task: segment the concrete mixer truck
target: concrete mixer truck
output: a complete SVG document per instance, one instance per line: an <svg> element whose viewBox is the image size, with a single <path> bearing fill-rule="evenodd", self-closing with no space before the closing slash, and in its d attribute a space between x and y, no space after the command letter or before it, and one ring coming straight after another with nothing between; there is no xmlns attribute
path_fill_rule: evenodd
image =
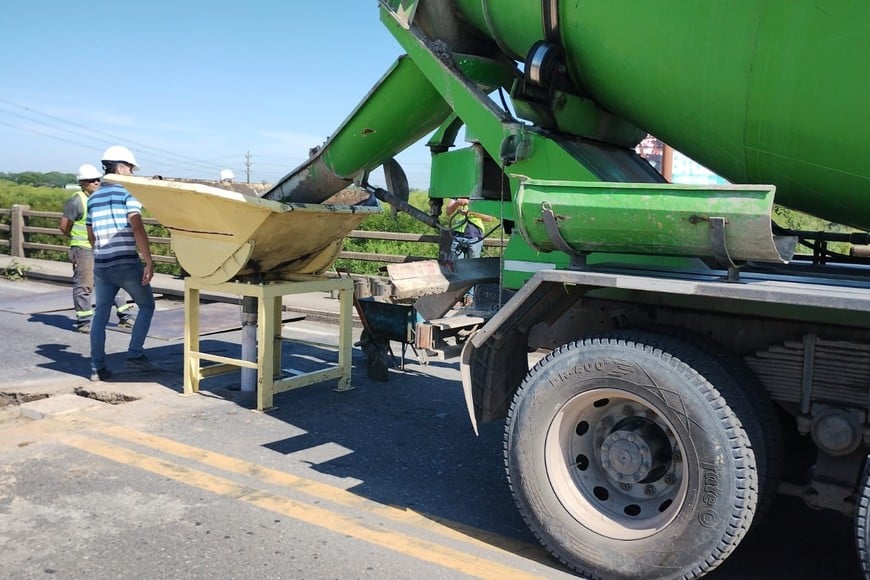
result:
<svg viewBox="0 0 870 580"><path fill-rule="evenodd" d="M866 460L870 446L870 271L867 260L830 251L831 242L867 245L870 222L870 117L861 112L870 93L869 4L860 1L784 0L631 2L543 0L385 0L380 3L381 19L405 52L328 141L265 195L274 200L318 203L353 181L401 208L408 183L393 156L426 136L432 155L429 220L439 215L443 198L468 197L474 210L501 218L507 240L497 277L507 296L497 313L465 342L461 354L462 379L472 423L505 419L505 469L517 506L534 534L554 556L586 578L688 578L702 576L726 559L767 509L775 492L797 495L812 507L839 511L853 518L858 555L865 574L870 570L870 471ZM635 144L649 133L727 179L732 185L692 186L671 184L635 153ZM789 230L771 218L774 203L850 227L845 233ZM367 173L383 165L387 188L370 187ZM545 354L530 370L529 353ZM798 245L813 248L810 254L795 253Z"/></svg>
<svg viewBox="0 0 870 580"><path fill-rule="evenodd" d="M500 218L507 242L493 275L502 288L499 309L462 344L460 371L472 425L504 419L506 474L519 510L533 533L556 558L587 579L696 578L725 561L766 511L775 492L797 495L812 507L835 510L854 518L856 549L865 575L870 572L870 261L830 249L835 241L858 249L870 242L870 116L863 112L870 93L870 3L858 0L671 0L660 2L588 0L381 0L379 17L405 52L326 142L263 196L282 203L319 204L352 182L434 227L447 242L451 233L439 219L444 198L468 197L473 210ZM672 184L635 152L636 144L649 133L727 179L731 185L697 186ZM406 204L408 182L394 156L425 137L432 154L428 214ZM775 203L849 228L837 232L792 230L771 217ZM367 175L383 166L386 187L371 186ZM260 259L232 272L255 271L268 261Z"/></svg>

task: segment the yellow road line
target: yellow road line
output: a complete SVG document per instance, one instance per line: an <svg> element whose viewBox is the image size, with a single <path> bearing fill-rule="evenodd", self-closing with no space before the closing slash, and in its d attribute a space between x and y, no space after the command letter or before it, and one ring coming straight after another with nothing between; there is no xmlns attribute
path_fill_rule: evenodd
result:
<svg viewBox="0 0 870 580"><path fill-rule="evenodd" d="M235 474L251 477L269 484L286 487L303 494L340 505L365 511L390 520L412 525L449 538L469 543L484 548L517 555L550 565L554 562L540 546L514 541L501 536L449 522L438 523L431 517L425 517L413 511L383 505L361 497L340 488L277 470L154 435L116 425L89 420L88 424L101 433L171 455L194 461Z"/></svg>
<svg viewBox="0 0 870 580"><path fill-rule="evenodd" d="M240 501L343 535L351 537L424 561L480 578L539 578L525 572L436 543L411 536L382 529L374 529L361 524L357 521L321 507L306 504L266 492L239 485L226 479L114 445L100 440L86 437L74 437L63 442L67 445L106 459L154 473L181 483Z"/></svg>

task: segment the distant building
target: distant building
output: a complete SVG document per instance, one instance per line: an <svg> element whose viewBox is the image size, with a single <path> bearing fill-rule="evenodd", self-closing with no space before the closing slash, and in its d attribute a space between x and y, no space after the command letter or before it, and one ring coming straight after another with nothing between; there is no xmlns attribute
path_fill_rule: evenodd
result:
<svg viewBox="0 0 870 580"><path fill-rule="evenodd" d="M727 180L709 170L678 151L674 150L670 172L670 182L680 184L713 185L720 185L729 184ZM636 146L635 151L652 165L661 174L663 170L663 162L664 144L650 134Z"/></svg>

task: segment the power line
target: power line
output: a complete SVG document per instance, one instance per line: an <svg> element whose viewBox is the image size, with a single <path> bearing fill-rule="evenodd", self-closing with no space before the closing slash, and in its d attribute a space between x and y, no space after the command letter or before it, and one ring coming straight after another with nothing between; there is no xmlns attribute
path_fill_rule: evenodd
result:
<svg viewBox="0 0 870 580"><path fill-rule="evenodd" d="M53 139L80 147L85 148L85 147L81 142L77 142L55 135L43 132L30 128L15 125L0 120L0 125L4 125L19 130L35 134Z"/></svg>
<svg viewBox="0 0 870 580"><path fill-rule="evenodd" d="M0 97L0 104L21 109L32 116L25 116L14 111L0 109L0 113L34 124L49 128L54 132L61 132L92 141L95 135L101 135L114 141L131 145L139 149L140 157L146 158L155 157L165 169L177 169L182 172L194 169L211 173L217 173L221 167L217 165L218 160L238 159L238 156L225 156L209 160L197 159L183 155L179 155L169 151L115 135L14 102ZM4 125L22 131L53 139L60 142L73 144L82 149L87 147L80 141L74 141L62 136L19 125L0 121ZM288 163L262 162L258 165L263 169L277 168L285 173L302 161L294 163L293 156L263 155L262 158L279 159L286 159ZM244 156L247 180L250 184L252 178L252 154L248 150ZM38 118L33 118L32 115L38 115L74 128L58 126Z"/></svg>
<svg viewBox="0 0 870 580"><path fill-rule="evenodd" d="M174 162L182 160L210 171L217 171L217 167L213 163L178 154L126 138L107 133L79 123L37 110L31 107L0 98L0 103L22 109L29 113L43 116L68 125L82 129L87 133L83 133L65 128L58 128L59 130L92 139L95 134L120 142L130 144L137 148L148 151L153 155L170 159ZM3 111L7 114L30 121L46 125L46 123L37 119L30 119L9 111Z"/></svg>
<svg viewBox="0 0 870 580"><path fill-rule="evenodd" d="M57 131L73 135L81 139L76 144L81 146L83 141L90 143L93 148L94 137L95 131L84 132L62 127L58 127L54 125L38 119L34 119L27 117L8 111L0 110L0 113L5 114L17 119L23 120L30 124L36 124ZM157 158L161 164L167 164L176 165L180 167L179 160L170 154L158 153L153 153L149 151L142 151L139 156L141 158ZM44 136L48 136L61 140L63 140L55 135L51 135L37 130L33 128L29 128L18 125L14 128ZM206 164L198 164L195 166L200 170L207 170L211 172L215 171L214 166Z"/></svg>

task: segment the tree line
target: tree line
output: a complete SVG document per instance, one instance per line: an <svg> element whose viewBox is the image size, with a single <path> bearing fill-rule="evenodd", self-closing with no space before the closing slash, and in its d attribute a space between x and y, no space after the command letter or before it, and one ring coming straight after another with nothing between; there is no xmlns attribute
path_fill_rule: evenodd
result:
<svg viewBox="0 0 870 580"><path fill-rule="evenodd" d="M27 171L28 172L10 173L0 172L0 180L4 180L13 183L21 185L27 185L35 187L62 188L71 183L76 183L76 175L72 173L52 172L47 173Z"/></svg>

